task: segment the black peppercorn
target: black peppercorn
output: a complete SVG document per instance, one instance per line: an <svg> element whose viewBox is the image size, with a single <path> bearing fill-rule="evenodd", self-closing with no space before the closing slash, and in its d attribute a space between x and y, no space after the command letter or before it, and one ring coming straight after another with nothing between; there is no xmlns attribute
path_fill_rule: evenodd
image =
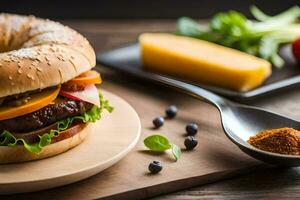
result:
<svg viewBox="0 0 300 200"><path fill-rule="evenodd" d="M197 146L198 142L193 136L189 136L185 139L184 144L187 150L191 150L195 148Z"/></svg>
<svg viewBox="0 0 300 200"><path fill-rule="evenodd" d="M189 123L186 125L186 129L187 135L192 136L196 135L198 131L198 125L194 123Z"/></svg>
<svg viewBox="0 0 300 200"><path fill-rule="evenodd" d="M153 161L153 162L149 164L148 168L151 173L154 174L155 174L161 171L163 167L161 163L158 161Z"/></svg>
<svg viewBox="0 0 300 200"><path fill-rule="evenodd" d="M159 128L159 127L163 126L164 122L164 118L162 117L158 117L153 120L153 124L155 128Z"/></svg>
<svg viewBox="0 0 300 200"><path fill-rule="evenodd" d="M167 117L170 118L174 118L176 116L177 112L177 107L174 105L172 105L168 107L165 112Z"/></svg>

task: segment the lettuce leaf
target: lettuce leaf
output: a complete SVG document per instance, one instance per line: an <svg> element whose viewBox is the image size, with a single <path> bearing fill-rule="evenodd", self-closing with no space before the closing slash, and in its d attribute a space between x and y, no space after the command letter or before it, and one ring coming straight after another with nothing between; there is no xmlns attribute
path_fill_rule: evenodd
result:
<svg viewBox="0 0 300 200"><path fill-rule="evenodd" d="M24 145L25 149L33 153L38 153L42 151L43 147L47 146L47 145L51 144L52 138L59 135L61 131L68 129L75 120L80 120L85 123L90 122L94 122L100 119L101 118L101 114L103 110L107 110L110 114L113 110L113 107L110 105L108 101L104 99L103 95L99 92L100 102L100 108L94 105L91 110L78 116L70 117L67 118L60 121L58 121L57 129L56 130L52 130L51 129L49 133L46 133L41 136L39 136L41 140L37 143L31 144L27 143L24 139L18 139L13 136L9 131L5 130L0 134L0 146L9 146Z"/></svg>

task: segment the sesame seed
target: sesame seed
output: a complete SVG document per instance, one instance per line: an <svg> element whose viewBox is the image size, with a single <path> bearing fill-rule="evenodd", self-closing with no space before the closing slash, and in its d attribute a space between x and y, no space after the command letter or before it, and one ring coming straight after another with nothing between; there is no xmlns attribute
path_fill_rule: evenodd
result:
<svg viewBox="0 0 300 200"><path fill-rule="evenodd" d="M22 70L20 69L19 68L17 72L20 74L22 73Z"/></svg>
<svg viewBox="0 0 300 200"><path fill-rule="evenodd" d="M11 80L12 80L12 76L9 76L8 79Z"/></svg>

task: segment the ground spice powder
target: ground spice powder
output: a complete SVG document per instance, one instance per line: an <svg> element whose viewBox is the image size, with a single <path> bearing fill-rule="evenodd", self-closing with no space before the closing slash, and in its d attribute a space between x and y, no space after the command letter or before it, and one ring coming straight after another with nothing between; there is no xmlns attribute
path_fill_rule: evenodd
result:
<svg viewBox="0 0 300 200"><path fill-rule="evenodd" d="M300 155L300 131L296 130L292 128L288 128L283 128L265 130L260 132L256 135L249 138L248 143L259 149L270 152L283 154L294 155Z"/></svg>

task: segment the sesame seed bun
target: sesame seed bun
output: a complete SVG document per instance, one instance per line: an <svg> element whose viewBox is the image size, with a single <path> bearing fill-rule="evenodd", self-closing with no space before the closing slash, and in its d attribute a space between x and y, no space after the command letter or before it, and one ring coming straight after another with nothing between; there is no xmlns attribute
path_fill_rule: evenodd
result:
<svg viewBox="0 0 300 200"><path fill-rule="evenodd" d="M38 89L42 89L60 84L72 79L80 74L89 70L95 66L95 52L87 40L81 35L70 28L59 23L30 16L26 16L7 14L0 14L0 52L2 52L0 55L0 97L18 94Z"/></svg>

